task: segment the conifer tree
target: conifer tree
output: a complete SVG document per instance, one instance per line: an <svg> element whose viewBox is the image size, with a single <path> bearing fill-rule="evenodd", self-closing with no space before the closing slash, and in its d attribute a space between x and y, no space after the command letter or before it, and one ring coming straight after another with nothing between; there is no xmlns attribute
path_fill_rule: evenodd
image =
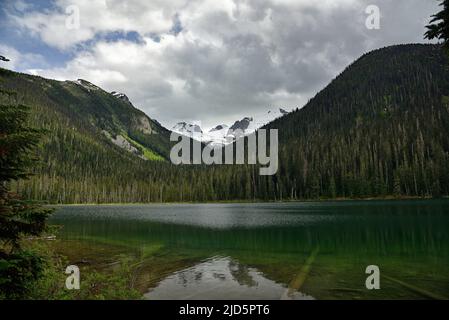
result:
<svg viewBox="0 0 449 320"><path fill-rule="evenodd" d="M425 34L425 38L430 40L434 39L438 39L443 41L443 47L449 55L449 0L443 0L440 4L443 8L441 11L434 15L433 15L429 25L426 28L428 29Z"/></svg>
<svg viewBox="0 0 449 320"><path fill-rule="evenodd" d="M25 294L31 282L39 277L43 267L43 260L35 254L22 248L21 239L27 236L37 236L46 230L46 221L51 211L32 202L24 200L9 190L9 184L20 179L25 179L30 176L32 167L38 160L34 153L39 141L42 132L27 126L28 108L22 106L0 105L0 296L7 298L20 298Z"/></svg>

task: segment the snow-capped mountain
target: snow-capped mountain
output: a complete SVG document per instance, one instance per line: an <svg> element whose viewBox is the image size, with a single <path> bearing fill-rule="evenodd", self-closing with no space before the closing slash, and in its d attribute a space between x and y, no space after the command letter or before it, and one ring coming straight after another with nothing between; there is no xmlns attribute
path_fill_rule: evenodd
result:
<svg viewBox="0 0 449 320"><path fill-rule="evenodd" d="M187 122L180 122L173 127L173 131L175 131L181 133L203 133L203 131L199 125L186 123Z"/></svg>
<svg viewBox="0 0 449 320"><path fill-rule="evenodd" d="M172 132L173 131L180 134L188 136L200 141L204 141L203 138L203 132L202 128L198 125L184 122L179 122L172 128Z"/></svg>
<svg viewBox="0 0 449 320"><path fill-rule="evenodd" d="M226 144L227 142L227 138L229 129L229 125L222 124L213 128L206 133L204 139L207 141L211 141L215 143L216 144Z"/></svg>
<svg viewBox="0 0 449 320"><path fill-rule="evenodd" d="M229 133L230 131L232 134L233 131L240 130L244 132L251 131L256 129L258 128L254 128L254 118L246 117L241 120L236 121L229 129Z"/></svg>
<svg viewBox="0 0 449 320"><path fill-rule="evenodd" d="M218 125L207 131L203 130L199 125L182 122L177 123L172 129L174 132L192 137L197 140L207 143L211 143L215 145L225 145L233 142L235 139L245 135L249 135L260 128L276 119L288 114L289 112L281 108L270 110L256 118L257 117L246 117L240 120L236 121L230 126L224 124Z"/></svg>

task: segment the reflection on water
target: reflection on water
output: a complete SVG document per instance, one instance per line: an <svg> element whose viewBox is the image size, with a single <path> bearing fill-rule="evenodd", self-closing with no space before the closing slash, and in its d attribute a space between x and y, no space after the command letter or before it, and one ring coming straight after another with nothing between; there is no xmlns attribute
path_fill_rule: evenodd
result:
<svg viewBox="0 0 449 320"><path fill-rule="evenodd" d="M238 227L253 228L268 226L307 225L334 220L334 215L329 215L328 209L324 206L312 203L300 204L282 203L278 204L203 204L193 205L187 204L159 205L155 204L151 205L113 206L109 205L97 206L78 206L66 207L58 214L58 218L75 219L82 217L101 220L122 220L138 222L147 222L182 225L218 229L226 229ZM343 214L338 219L344 219Z"/></svg>
<svg viewBox="0 0 449 320"><path fill-rule="evenodd" d="M235 299L239 298L278 299L284 296L288 287L295 287L291 298L372 299L394 298L405 299L429 298L424 292L432 292L432 296L449 297L449 200L397 201L259 204L148 205L128 206L84 206L62 207L52 219L53 223L65 225L61 237L70 240L81 240L92 245L120 245L141 260L138 277L147 297L153 299L178 298L204 298ZM365 267L372 264L378 265L384 276L380 290L368 291L365 287ZM319 251L311 264L307 265L311 255L319 247ZM411 283L418 290L409 290ZM300 274L306 268L308 273Z"/></svg>
<svg viewBox="0 0 449 320"><path fill-rule="evenodd" d="M189 268L174 273L160 282L156 288L150 290L145 296L147 299L156 300L165 300L169 299L180 300L215 300L228 299L231 295L234 299L273 300L278 300L283 297L287 297L291 299L314 299L310 296L307 296L297 292L292 296L286 296L287 288L283 285L266 278L261 272L254 268L249 268L228 257L215 257Z"/></svg>

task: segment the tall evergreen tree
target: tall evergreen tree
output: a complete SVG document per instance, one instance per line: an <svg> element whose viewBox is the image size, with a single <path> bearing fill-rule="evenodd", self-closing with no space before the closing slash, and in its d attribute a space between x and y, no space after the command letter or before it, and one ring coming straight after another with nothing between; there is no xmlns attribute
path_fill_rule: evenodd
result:
<svg viewBox="0 0 449 320"><path fill-rule="evenodd" d="M432 19L427 27L428 30L425 34L425 38L430 40L434 39L438 39L443 41L443 45L448 54L449 52L449 0L444 0L439 4L444 8L439 12L431 17Z"/></svg>
<svg viewBox="0 0 449 320"><path fill-rule="evenodd" d="M47 218L51 211L32 202L23 200L17 195L11 192L8 187L10 182L29 177L32 166L38 161L34 151L38 144L41 131L27 127L28 108L23 106L5 105L0 105L0 296L8 298L17 298L25 294L31 281L37 279L43 268L43 261L39 256L23 249L21 245L21 239L25 236L38 236L45 230Z"/></svg>

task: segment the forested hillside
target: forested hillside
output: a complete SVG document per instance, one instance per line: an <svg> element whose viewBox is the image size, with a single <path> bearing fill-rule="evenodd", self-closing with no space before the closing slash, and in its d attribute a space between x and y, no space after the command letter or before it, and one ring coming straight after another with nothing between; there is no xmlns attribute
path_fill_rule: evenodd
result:
<svg viewBox="0 0 449 320"><path fill-rule="evenodd" d="M377 50L365 55L348 68L324 90L315 97L302 109L273 123L269 127L280 129L280 139L282 143L283 169L280 175L284 192L295 197L341 196L348 197L393 195L420 196L449 195L449 61L439 45L400 45Z"/></svg>
<svg viewBox="0 0 449 320"><path fill-rule="evenodd" d="M17 186L19 191L23 191L31 198L61 202L70 201L96 201L93 190L84 189L85 184L95 185L103 181L102 186L108 185L117 179L127 182L141 165L156 166L156 162L164 162L168 159L170 147L168 131L125 100L119 99L88 82L83 80L61 82L13 72L0 68L0 104L21 104L30 107L32 125L47 131L41 151L41 166L35 169L35 177ZM109 179L106 183L103 179Z"/></svg>
<svg viewBox="0 0 449 320"><path fill-rule="evenodd" d="M260 176L256 166L173 166L167 160L170 148L169 132L127 102L107 93L87 82L59 82L15 73L0 68L0 103L18 103L28 105L32 111L33 125L49 130L42 150L43 162L32 179L15 185L14 189L30 198L58 203L197 201L236 200L278 200L346 197L423 196L449 195L449 63L439 45L401 45L382 49L366 54L349 67L327 87L313 98L305 107L271 123L266 127L279 129L280 143L279 170L276 176Z"/></svg>

